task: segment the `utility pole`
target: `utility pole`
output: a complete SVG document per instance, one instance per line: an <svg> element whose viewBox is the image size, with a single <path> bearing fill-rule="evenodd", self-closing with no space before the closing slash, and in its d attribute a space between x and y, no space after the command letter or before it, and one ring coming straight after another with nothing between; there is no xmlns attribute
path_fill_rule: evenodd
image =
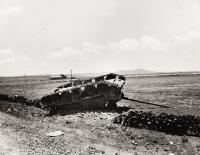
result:
<svg viewBox="0 0 200 155"><path fill-rule="evenodd" d="M72 70L70 70L71 76L71 86L73 86L72 75Z"/></svg>
<svg viewBox="0 0 200 155"><path fill-rule="evenodd" d="M24 86L26 89L26 74L24 76L25 80L24 83L25 81Z"/></svg>
<svg viewBox="0 0 200 155"><path fill-rule="evenodd" d="M24 94L26 91L26 87L27 83L26 74L24 76L24 81L25 79L24 84Z"/></svg>

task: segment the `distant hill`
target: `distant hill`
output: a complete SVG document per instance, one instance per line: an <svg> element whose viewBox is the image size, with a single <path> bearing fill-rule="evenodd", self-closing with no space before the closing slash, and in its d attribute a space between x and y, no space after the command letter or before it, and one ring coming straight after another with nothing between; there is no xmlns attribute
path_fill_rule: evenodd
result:
<svg viewBox="0 0 200 155"><path fill-rule="evenodd" d="M135 75L142 74L148 74L157 73L155 72L143 69L136 69L134 70L120 70L115 73L126 75L137 74Z"/></svg>

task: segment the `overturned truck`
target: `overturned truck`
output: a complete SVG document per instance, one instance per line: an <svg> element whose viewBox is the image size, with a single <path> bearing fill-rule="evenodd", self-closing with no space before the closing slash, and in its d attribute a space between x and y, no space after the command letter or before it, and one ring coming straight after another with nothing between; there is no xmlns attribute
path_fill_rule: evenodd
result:
<svg viewBox="0 0 200 155"><path fill-rule="evenodd" d="M54 91L54 93L47 95L41 98L41 107L44 109L61 108L65 107L67 111L67 109L75 108L84 109L102 109L107 108L107 109L117 107L116 102L122 99L123 97L122 89L125 83L126 79L124 76L116 74L111 73L109 74L90 79L82 81L77 81L60 86Z"/></svg>

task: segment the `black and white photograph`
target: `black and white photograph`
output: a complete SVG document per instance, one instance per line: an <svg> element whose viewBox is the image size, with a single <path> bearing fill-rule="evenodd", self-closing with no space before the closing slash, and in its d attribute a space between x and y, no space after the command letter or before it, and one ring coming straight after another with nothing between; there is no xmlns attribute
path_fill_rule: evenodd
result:
<svg viewBox="0 0 200 155"><path fill-rule="evenodd" d="M196 155L200 154L200 0L0 0L0 155L7 155Z"/></svg>

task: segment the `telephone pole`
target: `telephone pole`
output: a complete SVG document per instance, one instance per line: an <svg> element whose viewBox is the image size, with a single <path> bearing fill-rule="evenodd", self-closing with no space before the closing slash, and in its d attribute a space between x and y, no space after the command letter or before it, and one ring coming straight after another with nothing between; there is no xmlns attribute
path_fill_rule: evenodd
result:
<svg viewBox="0 0 200 155"><path fill-rule="evenodd" d="M27 87L26 88L27 84L27 78L25 73L24 76L24 90L23 91L25 95L26 91Z"/></svg>
<svg viewBox="0 0 200 155"><path fill-rule="evenodd" d="M72 70L70 70L71 78L71 86L73 86L72 75Z"/></svg>

